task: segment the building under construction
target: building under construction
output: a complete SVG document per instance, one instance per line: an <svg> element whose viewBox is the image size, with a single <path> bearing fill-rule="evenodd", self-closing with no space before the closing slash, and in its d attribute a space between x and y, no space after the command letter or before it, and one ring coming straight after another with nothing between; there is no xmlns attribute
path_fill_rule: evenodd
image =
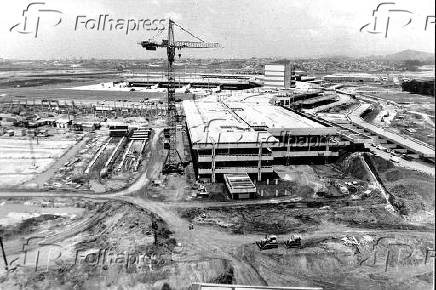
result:
<svg viewBox="0 0 436 290"><path fill-rule="evenodd" d="M223 178L225 174L246 173L258 181L274 172L273 165L297 163L304 160L306 164L309 160L325 162L339 155L339 151L350 145L350 141L339 134L337 128L322 123L289 109L274 104L274 95L262 93L241 93L230 95L214 95L198 100L187 100L183 102L187 125L197 177L210 179L213 183Z"/></svg>

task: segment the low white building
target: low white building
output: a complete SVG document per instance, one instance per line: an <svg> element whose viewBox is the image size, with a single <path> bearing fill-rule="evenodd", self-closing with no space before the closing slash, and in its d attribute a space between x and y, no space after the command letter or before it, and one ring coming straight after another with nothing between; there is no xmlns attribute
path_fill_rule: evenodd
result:
<svg viewBox="0 0 436 290"><path fill-rule="evenodd" d="M380 81L379 77L375 75L364 73L344 73L342 74L337 74L327 75L322 78L326 81L335 82L375 82Z"/></svg>
<svg viewBox="0 0 436 290"><path fill-rule="evenodd" d="M72 122L70 119L66 118L61 118L56 120L56 127L59 128L68 129Z"/></svg>

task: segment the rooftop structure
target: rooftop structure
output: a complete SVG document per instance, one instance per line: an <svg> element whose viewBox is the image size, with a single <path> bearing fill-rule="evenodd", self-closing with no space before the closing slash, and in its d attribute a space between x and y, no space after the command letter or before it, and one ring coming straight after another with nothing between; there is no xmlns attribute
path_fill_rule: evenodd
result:
<svg viewBox="0 0 436 290"><path fill-rule="evenodd" d="M207 77L191 77L187 76L181 77L177 76L176 80L175 87L179 88L188 85L192 88L213 88L219 86L223 89L230 90L236 90L253 88L262 86L257 82L253 79L238 77L240 78L233 78L230 76L226 76L222 77L219 75L213 76L211 75ZM157 84L159 88L168 88L169 83L166 77L161 78L131 78L127 80L128 87L151 87Z"/></svg>
<svg viewBox="0 0 436 290"><path fill-rule="evenodd" d="M255 143L259 141L277 142L269 133L257 133L242 119L223 102L219 102L215 100L204 100L200 101L184 101L183 104L191 140L193 145L205 145L219 143Z"/></svg>
<svg viewBox="0 0 436 290"><path fill-rule="evenodd" d="M263 175L273 173L273 164L280 163L289 163L290 159L299 158L327 158L331 156L338 156L339 147L350 145L350 141L341 140L335 127L323 124L316 120L302 114L283 107L274 105L274 95L258 93L242 93L229 95L215 95L196 101L189 100L183 101L187 127L193 153L193 158L198 177L210 178L214 182L225 174L245 173L255 175L256 180L261 180Z"/></svg>
<svg viewBox="0 0 436 290"><path fill-rule="evenodd" d="M254 194L256 192L256 188L247 173L243 173L241 174L224 174L224 179L228 190L232 197L232 198L236 198L240 199L245 198L250 198L250 195Z"/></svg>
<svg viewBox="0 0 436 290"><path fill-rule="evenodd" d="M325 128L322 124L303 117L292 111L290 111L278 106L268 105L260 106L256 103L244 102L246 103L235 103L229 102L229 106L234 110L236 114L248 124L251 128L262 127L270 129L279 128L281 131L282 129L297 130L302 129L307 130Z"/></svg>

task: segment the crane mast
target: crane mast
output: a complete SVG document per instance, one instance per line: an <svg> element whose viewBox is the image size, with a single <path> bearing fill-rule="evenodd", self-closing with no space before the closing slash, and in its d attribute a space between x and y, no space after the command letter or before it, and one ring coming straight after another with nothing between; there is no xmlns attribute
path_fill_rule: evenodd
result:
<svg viewBox="0 0 436 290"><path fill-rule="evenodd" d="M170 18L168 29L168 44L167 48L168 66L168 75L167 110L167 122L169 129L169 149L167 157L163 167L163 172L165 173L178 172L182 170L182 161L177 151L176 136L176 119L175 90L175 73L173 68L173 64L175 59L175 52L174 29L174 23Z"/></svg>
<svg viewBox="0 0 436 290"><path fill-rule="evenodd" d="M173 66L175 58L175 53L176 49L187 48L215 48L221 46L217 43L207 43L205 42L174 22L173 20L169 19L168 26L168 39L164 40L160 43L151 40L139 42L140 45L147 50L156 50L157 47L166 47L167 51L168 64L167 73L168 80L167 103L167 123L169 131L169 144L168 153L162 171L164 173L183 173L183 163L177 150L176 135L176 113L177 115L175 100L175 74ZM176 25L186 32L201 41L198 42L188 41L175 41L174 34L174 26Z"/></svg>

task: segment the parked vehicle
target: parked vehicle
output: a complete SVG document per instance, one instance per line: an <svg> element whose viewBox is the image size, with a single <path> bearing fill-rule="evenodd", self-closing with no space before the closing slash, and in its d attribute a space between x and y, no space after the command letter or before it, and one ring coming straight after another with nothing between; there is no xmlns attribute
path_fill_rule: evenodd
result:
<svg viewBox="0 0 436 290"><path fill-rule="evenodd" d="M277 237L274 235L266 235L264 239L260 241L257 241L256 244L259 248L261 250L265 250L274 248L278 248L278 244Z"/></svg>
<svg viewBox="0 0 436 290"><path fill-rule="evenodd" d="M297 248L301 247L301 236L297 235L292 235L289 239L284 242L285 246L288 248Z"/></svg>

